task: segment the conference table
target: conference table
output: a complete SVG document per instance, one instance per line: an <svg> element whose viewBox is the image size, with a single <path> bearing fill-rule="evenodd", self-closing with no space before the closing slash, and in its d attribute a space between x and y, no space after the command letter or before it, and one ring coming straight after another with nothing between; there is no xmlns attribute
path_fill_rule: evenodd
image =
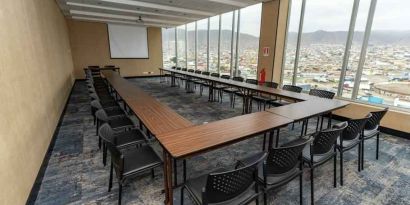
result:
<svg viewBox="0 0 410 205"><path fill-rule="evenodd" d="M283 127L293 122L328 113L346 106L350 103L344 101L325 99L301 93L297 93L245 83L192 73L170 69L161 69L164 71L172 71L171 77L176 74L188 75L192 78L196 78L209 81L210 85L218 83L235 87L242 90L246 93L255 91L280 97L293 100L297 102L286 106L272 108L265 111L246 114L235 117L199 125L195 125L181 116L166 105L161 103L130 82L120 76L117 72L109 71L102 71L103 76L105 77L110 86L129 108L145 126L150 133L156 138L163 149L165 204L173 204L173 170L172 163L179 159L186 159L190 157L236 143L261 134L270 133L273 137L273 133ZM273 143L270 137L269 145ZM176 177L174 174L174 180L176 183Z"/></svg>
<svg viewBox="0 0 410 205"><path fill-rule="evenodd" d="M175 86L175 79L177 78L177 74L185 76L202 80L208 82L209 88L209 101L212 101L214 89L218 84L236 88L243 94L244 98L244 104L243 102L244 110L244 114L251 112L251 102L253 94L258 93L276 96L285 99L296 102L311 100L318 98L304 93L297 93L280 89L272 88L261 85L257 85L244 82L242 82L226 79L205 75L179 70L167 68L159 68L161 76L166 72L170 73L171 81L171 86Z"/></svg>

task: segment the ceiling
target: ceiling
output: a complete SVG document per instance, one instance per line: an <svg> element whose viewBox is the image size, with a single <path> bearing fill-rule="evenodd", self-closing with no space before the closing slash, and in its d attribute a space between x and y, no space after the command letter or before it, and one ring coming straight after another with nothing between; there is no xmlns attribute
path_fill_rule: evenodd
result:
<svg viewBox="0 0 410 205"><path fill-rule="evenodd" d="M262 2L271 1L269 0L56 0L64 15L68 18L85 21L91 21L109 23L131 24L135 25L161 27L173 27L220 14Z"/></svg>

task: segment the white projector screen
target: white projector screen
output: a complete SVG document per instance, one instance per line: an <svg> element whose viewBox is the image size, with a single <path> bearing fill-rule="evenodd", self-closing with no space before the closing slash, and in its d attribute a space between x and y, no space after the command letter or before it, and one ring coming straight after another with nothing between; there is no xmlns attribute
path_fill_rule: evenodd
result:
<svg viewBox="0 0 410 205"><path fill-rule="evenodd" d="M149 58L148 52L147 29L146 27L139 27L130 25L108 24L109 43L110 47L110 52L111 58Z"/></svg>

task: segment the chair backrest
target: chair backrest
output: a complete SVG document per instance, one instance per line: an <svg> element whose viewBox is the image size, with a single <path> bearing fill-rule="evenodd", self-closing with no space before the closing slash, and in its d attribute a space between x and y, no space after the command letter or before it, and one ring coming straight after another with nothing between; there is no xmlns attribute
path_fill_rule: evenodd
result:
<svg viewBox="0 0 410 205"><path fill-rule="evenodd" d="M197 74L201 74L203 72L200 70L195 70L196 75Z"/></svg>
<svg viewBox="0 0 410 205"><path fill-rule="evenodd" d="M370 112L372 115L370 119L367 122L365 126L365 129L368 130L372 130L378 128L378 127L380 124L380 122L387 112L388 110L388 108L383 109L385 110Z"/></svg>
<svg viewBox="0 0 410 205"><path fill-rule="evenodd" d="M266 87L275 88L275 89L278 88L279 84L274 82L265 82L265 85Z"/></svg>
<svg viewBox="0 0 410 205"><path fill-rule="evenodd" d="M194 69L188 69L188 73L189 72L193 73L194 71Z"/></svg>
<svg viewBox="0 0 410 205"><path fill-rule="evenodd" d="M115 65L105 65L105 68L115 68Z"/></svg>
<svg viewBox="0 0 410 205"><path fill-rule="evenodd" d="M246 79L246 83L257 85L258 85L258 81L254 79Z"/></svg>
<svg viewBox="0 0 410 205"><path fill-rule="evenodd" d="M174 66L172 66L171 69L176 69L176 67Z"/></svg>
<svg viewBox="0 0 410 205"><path fill-rule="evenodd" d="M100 66L98 65L92 65L88 66L88 68L100 68Z"/></svg>
<svg viewBox="0 0 410 205"><path fill-rule="evenodd" d="M212 77L220 77L220 74L218 73L214 73L210 74Z"/></svg>
<svg viewBox="0 0 410 205"><path fill-rule="evenodd" d="M176 67L176 70L181 70L181 67Z"/></svg>
<svg viewBox="0 0 410 205"><path fill-rule="evenodd" d="M180 70L184 71L187 71L187 68L183 68Z"/></svg>
<svg viewBox="0 0 410 205"><path fill-rule="evenodd" d="M313 143L311 146L311 154L315 155L318 154L324 154L330 151L333 147L336 144L337 140L343 131L348 125L348 123L347 122L343 122L332 126L332 128L320 131L315 134L314 133L314 138Z"/></svg>
<svg viewBox="0 0 410 205"><path fill-rule="evenodd" d="M102 106L99 100L92 100L91 103L90 102L92 108L97 109L97 110L102 109Z"/></svg>
<svg viewBox="0 0 410 205"><path fill-rule="evenodd" d="M303 88L298 86L290 85L284 85L282 89L285 90L298 93L302 93L301 92Z"/></svg>
<svg viewBox="0 0 410 205"><path fill-rule="evenodd" d="M233 77L233 80L236 81L243 82L244 80L244 78L239 76Z"/></svg>
<svg viewBox="0 0 410 205"><path fill-rule="evenodd" d="M205 71L201 73L203 74L201 75L204 75L209 76L210 74L210 72L206 71Z"/></svg>
<svg viewBox="0 0 410 205"><path fill-rule="evenodd" d="M312 137L307 139L299 139L285 144L278 148L273 148L269 151L267 159L264 165L264 176L273 175L278 175L283 174L291 170L297 166L300 162L300 157L302 156L302 152L305 146L312 141Z"/></svg>
<svg viewBox="0 0 410 205"><path fill-rule="evenodd" d="M98 132L98 136L99 136L105 141L107 141L113 143L115 146L116 144L115 139L113 138L114 134L114 131L108 123L104 123L99 129Z"/></svg>
<svg viewBox="0 0 410 205"><path fill-rule="evenodd" d="M344 130L341 135L341 139L344 140L349 140L356 139L362 132L367 121L371 118L372 114L369 113L366 117L359 119L352 119L347 121L348 125Z"/></svg>
<svg viewBox="0 0 410 205"><path fill-rule="evenodd" d="M202 193L203 197L203 204L224 202L234 198L240 195L246 191L254 184L257 179L258 167L261 162L266 158L266 153L259 158L259 159L254 161L252 164L230 171L219 173L215 173L209 174L207 180L205 188Z"/></svg>
<svg viewBox="0 0 410 205"><path fill-rule="evenodd" d="M104 122L107 122L109 118L104 109L99 109L95 114L98 120L100 120Z"/></svg>
<svg viewBox="0 0 410 205"><path fill-rule="evenodd" d="M230 79L230 75L221 75L220 77L224 79Z"/></svg>
<svg viewBox="0 0 410 205"><path fill-rule="evenodd" d="M309 95L316 96L322 98L333 99L335 95L335 93L329 91L317 89L312 89L309 91Z"/></svg>
<svg viewBox="0 0 410 205"><path fill-rule="evenodd" d="M106 141L106 145L111 155L111 161L116 172L118 177L121 179L124 171L124 158L122 154L116 146L112 141Z"/></svg>

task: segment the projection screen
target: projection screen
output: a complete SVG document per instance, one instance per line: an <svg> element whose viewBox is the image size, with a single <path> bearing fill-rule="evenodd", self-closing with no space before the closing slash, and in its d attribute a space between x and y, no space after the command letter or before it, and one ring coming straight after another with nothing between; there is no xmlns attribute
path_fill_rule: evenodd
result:
<svg viewBox="0 0 410 205"><path fill-rule="evenodd" d="M147 33L147 27L141 27L129 25L112 24L108 24L109 43L110 47L110 52L111 58L149 58L148 50Z"/></svg>

